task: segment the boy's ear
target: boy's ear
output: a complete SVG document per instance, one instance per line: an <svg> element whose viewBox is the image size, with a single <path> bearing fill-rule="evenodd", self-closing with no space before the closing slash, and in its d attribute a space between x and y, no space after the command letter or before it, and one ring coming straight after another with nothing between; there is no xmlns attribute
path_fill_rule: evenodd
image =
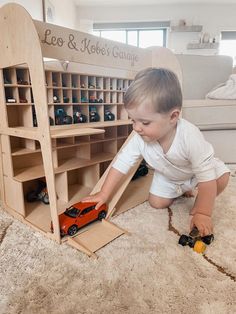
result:
<svg viewBox="0 0 236 314"><path fill-rule="evenodd" d="M171 113L170 117L172 121L175 121L179 118L180 114L180 110L178 109L174 109Z"/></svg>

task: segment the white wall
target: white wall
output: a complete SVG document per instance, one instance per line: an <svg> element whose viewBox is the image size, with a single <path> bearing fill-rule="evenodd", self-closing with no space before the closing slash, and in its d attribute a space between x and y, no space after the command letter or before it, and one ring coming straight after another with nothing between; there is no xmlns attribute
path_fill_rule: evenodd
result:
<svg viewBox="0 0 236 314"><path fill-rule="evenodd" d="M92 22L122 22L143 21L171 21L172 25L176 25L180 19L185 19L188 25L195 24L199 24L203 25L203 32L208 32L213 37L219 38L220 31L225 30L236 30L236 20L235 16L236 8L236 4L219 5L215 4L204 4L202 3L198 5L183 4L140 6L127 6L107 7L105 8L101 6L97 7L77 7L77 19L76 26L78 27L83 19L90 19L92 25ZM186 46L189 41L198 39L199 35L198 33L170 33L168 40L168 48L172 49L177 53L191 53L191 50L186 51ZM206 51L194 50L194 52L209 54L216 52L214 51ZM87 29L88 33L91 29Z"/></svg>
<svg viewBox="0 0 236 314"><path fill-rule="evenodd" d="M58 25L74 29L76 28L76 14L77 8L73 0L67 1L69 0L50 0L50 1L53 5L55 8L55 20L53 23Z"/></svg>
<svg viewBox="0 0 236 314"><path fill-rule="evenodd" d="M17 3L21 5L29 12L33 19L42 20L44 20L43 19L42 0L14 0L8 1L4 0L0 0L0 6L1 6L7 3Z"/></svg>
<svg viewBox="0 0 236 314"><path fill-rule="evenodd" d="M52 5L54 6L55 12L55 19L53 23L62 26L74 29L76 28L76 7L73 0L70 1L66 0L49 0ZM33 19L39 20L43 20L42 0L12 0L8 1L4 0L0 0L0 6L7 3L13 2L17 3L21 5L29 12Z"/></svg>

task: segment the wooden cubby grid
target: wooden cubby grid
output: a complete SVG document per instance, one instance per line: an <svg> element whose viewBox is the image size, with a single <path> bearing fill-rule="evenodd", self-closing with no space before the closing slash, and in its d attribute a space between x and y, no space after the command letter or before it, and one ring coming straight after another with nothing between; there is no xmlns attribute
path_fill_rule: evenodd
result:
<svg viewBox="0 0 236 314"><path fill-rule="evenodd" d="M52 151L56 190L59 207L59 211L80 198L90 193L92 189L122 146L133 129L123 105L123 95L132 80L126 79L57 71L45 70L45 76L48 105L48 115L55 121L55 111L60 108L64 109L66 113L72 117L76 110L89 117L90 107L95 107L101 118L100 122L72 123L77 127L96 125L96 129L102 133L89 135L52 138ZM5 167L5 174L13 179L11 183L16 189L21 191L21 196L16 210L24 217L35 223L38 218L38 210L42 211L49 218L44 221L50 221L50 211L44 208L48 206L41 203L35 204L27 203L25 199L27 193L36 187L38 180L45 180L45 176L40 142L36 140L14 136L4 136L5 142L9 142L9 158L11 167ZM8 127L32 127L36 129L35 120L34 102L29 70L26 66L3 68L2 73L2 80L4 84L4 93L6 107ZM104 121L104 113L107 109L115 115L115 121ZM49 233L50 224L40 223L40 228ZM68 125L57 125L50 128L59 129L68 128ZM100 102L90 102L91 99L103 100ZM58 103L53 100L54 96L58 98ZM85 96L87 101L83 101Z"/></svg>
<svg viewBox="0 0 236 314"><path fill-rule="evenodd" d="M45 75L47 90L48 108L49 116L51 119L51 124L56 124L56 111L61 109L72 118L72 124L74 123L73 116L75 112L80 112L86 116L88 124L90 121L90 111L95 109L99 116L99 121L105 121L104 115L106 111L110 111L114 116L114 121L123 120L127 120L128 116L123 105L123 99L124 93L130 84L132 80L118 78L94 76L82 74L51 71L46 70ZM8 127L20 127L24 126L31 127L35 126L34 115L34 102L32 88L30 82L30 76L27 68L9 68L3 69L3 74L5 97L7 107Z"/></svg>

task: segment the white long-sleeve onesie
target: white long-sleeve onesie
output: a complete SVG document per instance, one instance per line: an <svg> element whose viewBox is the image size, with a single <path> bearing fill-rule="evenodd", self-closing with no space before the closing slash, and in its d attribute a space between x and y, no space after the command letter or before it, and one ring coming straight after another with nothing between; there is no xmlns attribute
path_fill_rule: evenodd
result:
<svg viewBox="0 0 236 314"><path fill-rule="evenodd" d="M184 119L179 119L175 136L171 146L166 154L164 153L161 145L157 142L145 142L140 135L136 133L118 155L116 161L111 166L123 173L127 173L137 160L142 156L149 165L155 170L154 179L151 190L155 190L153 186L157 178L163 178L166 182L171 183L178 187L189 181L193 182L194 178L195 185L199 182L206 182L217 178L224 173L229 171L222 161L214 157L214 151L212 145L205 140L201 132L196 126ZM153 192L159 196L168 197L168 193L162 192L158 193ZM184 191L182 191L176 195L171 193L170 197L176 197Z"/></svg>

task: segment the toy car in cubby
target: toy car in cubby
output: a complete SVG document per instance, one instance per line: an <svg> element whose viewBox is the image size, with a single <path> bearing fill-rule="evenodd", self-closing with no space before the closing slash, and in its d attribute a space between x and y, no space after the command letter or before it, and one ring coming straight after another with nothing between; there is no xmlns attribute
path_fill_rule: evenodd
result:
<svg viewBox="0 0 236 314"><path fill-rule="evenodd" d="M108 109L106 109L104 113L104 121L114 121L115 119L115 115Z"/></svg>
<svg viewBox="0 0 236 314"><path fill-rule="evenodd" d="M26 200L31 203L37 201L41 201L45 204L49 204L49 198L46 185L46 182L42 181L43 180L38 180L37 183L37 187L33 190L29 191L26 195Z"/></svg>
<svg viewBox="0 0 236 314"><path fill-rule="evenodd" d="M182 234L179 239L179 241L178 243L183 246L187 246L187 245L192 248L193 248L194 251L198 253L204 253L204 252L206 249L206 244L208 245L212 243L214 239L214 235L212 234L210 234L206 236L201 237L197 228L195 226L188 235Z"/></svg>
<svg viewBox="0 0 236 314"><path fill-rule="evenodd" d="M89 115L90 121L91 122L96 122L100 121L100 117L98 113L97 114L97 110L96 107L90 107Z"/></svg>
<svg viewBox="0 0 236 314"><path fill-rule="evenodd" d="M9 103L16 103L16 99L14 98L7 98L6 102Z"/></svg>
<svg viewBox="0 0 236 314"><path fill-rule="evenodd" d="M83 123L87 122L87 116L83 114L79 111L75 111L73 114L73 122L76 123Z"/></svg>
<svg viewBox="0 0 236 314"><path fill-rule="evenodd" d="M54 95L53 98L53 103L60 103L60 100L58 96Z"/></svg>
<svg viewBox="0 0 236 314"><path fill-rule="evenodd" d="M108 208L106 204L103 204L99 209L95 209L95 207L97 203L93 202L78 202L67 208L65 212L59 215L59 219L60 229L61 236L69 235L70 236L74 236L79 230L81 228L96 220L101 220L105 218L106 217ZM52 233L53 231L53 226L51 225Z"/></svg>
<svg viewBox="0 0 236 314"><path fill-rule="evenodd" d="M55 124L57 125L72 124L72 117L68 115L67 114L64 108L59 108L55 110Z"/></svg>
<svg viewBox="0 0 236 314"><path fill-rule="evenodd" d="M81 98L81 103L88 103L89 101L90 100L86 97L84 96L82 97Z"/></svg>

